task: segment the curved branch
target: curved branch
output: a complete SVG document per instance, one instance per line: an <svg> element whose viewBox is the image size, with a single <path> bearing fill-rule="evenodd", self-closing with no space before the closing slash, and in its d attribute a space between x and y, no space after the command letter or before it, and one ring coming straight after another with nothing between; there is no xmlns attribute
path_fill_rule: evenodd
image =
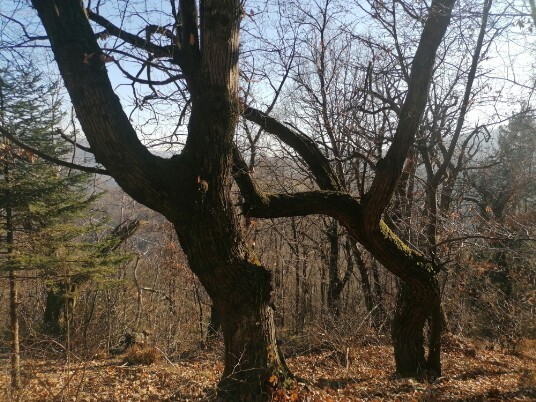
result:
<svg viewBox="0 0 536 402"><path fill-rule="evenodd" d="M154 85L165 85L186 78L181 74L175 76L171 76L164 80L159 81L143 79L136 77L132 75L121 66L119 62L115 61L114 63L123 74L129 79L134 82L143 84Z"/></svg>
<svg viewBox="0 0 536 402"><path fill-rule="evenodd" d="M493 241L504 241L508 240L523 241L529 241L531 242L536 241L536 238L532 238L528 237L519 238L504 236L500 237L500 236L473 235L472 235L468 235L464 236L456 237L452 238L448 238L432 246L432 247L437 248L443 245L455 242L463 242L464 240L477 239L481 239Z"/></svg>
<svg viewBox="0 0 536 402"><path fill-rule="evenodd" d="M29 34L26 28L26 25L16 19L13 18L4 13L0 13L0 17L1 17L19 26L19 27L22 31L24 36L27 40L21 43L26 43L39 40L46 40L49 38L45 35L33 36Z"/></svg>
<svg viewBox="0 0 536 402"><path fill-rule="evenodd" d="M274 218L304 216L317 214L326 215L340 220L348 225L352 225L352 221L358 222L361 215L361 207L359 201L348 194L336 191L320 191L301 192L289 194L282 194L260 193L257 202L252 203L246 198L243 207L244 212L248 215L259 218Z"/></svg>
<svg viewBox="0 0 536 402"><path fill-rule="evenodd" d="M3 127L0 127L0 133L18 146L36 155L49 162L65 167L82 171L89 173L93 173L105 175L109 175L108 171L100 168L94 167L85 166L65 161L47 154L21 141L15 136Z"/></svg>
<svg viewBox="0 0 536 402"><path fill-rule="evenodd" d="M252 122L256 123L266 131L273 135L296 151L309 167L317 183L322 190L339 191L341 188L339 181L329 162L311 139L304 134L291 129L275 119L252 107L245 107L243 113L243 117Z"/></svg>
<svg viewBox="0 0 536 402"><path fill-rule="evenodd" d="M251 199L246 198L243 207L244 214L258 218L274 218L300 216L319 214L326 215L336 219L345 227L352 238L358 241L382 263L388 270L401 279L408 282L423 280L429 280L438 269L434 264L419 252L405 244L382 220L373 231L368 231L363 224L365 212L359 201L348 194L336 191L312 191L289 194L279 194L257 193L257 198Z"/></svg>
<svg viewBox="0 0 536 402"><path fill-rule="evenodd" d="M131 197L153 209L166 215L171 213L170 206L159 201L161 197L171 194L170 184L168 179L173 162L164 158L151 154L138 138L136 133L123 109L119 99L114 92L105 67L105 60L89 22L80 3L67 0L58 0L54 2L43 0L32 1L47 32L53 52L82 128L84 132L97 161L105 166L106 170Z"/></svg>

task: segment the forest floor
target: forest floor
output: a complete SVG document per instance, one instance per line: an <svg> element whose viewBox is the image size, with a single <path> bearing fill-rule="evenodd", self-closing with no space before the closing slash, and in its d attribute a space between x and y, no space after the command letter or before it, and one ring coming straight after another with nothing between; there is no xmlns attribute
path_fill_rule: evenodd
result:
<svg viewBox="0 0 536 402"><path fill-rule="evenodd" d="M443 355L443 376L433 381L420 382L406 379L398 379L393 376L394 366L391 346L381 345L331 347L327 345L305 351L287 347L288 363L293 372L305 380L306 384L299 384L300 393L291 385L286 391L274 392L273 400L302 401L536 401L536 342L525 342L521 350L514 354L472 345L455 340L447 343ZM0 360L0 401L92 401L209 401L213 397L215 385L223 369L215 347L172 361L163 357L156 363L149 365L127 365L121 357L81 361L73 358L68 363L63 359L23 359L23 388L15 394L9 394L9 360Z"/></svg>

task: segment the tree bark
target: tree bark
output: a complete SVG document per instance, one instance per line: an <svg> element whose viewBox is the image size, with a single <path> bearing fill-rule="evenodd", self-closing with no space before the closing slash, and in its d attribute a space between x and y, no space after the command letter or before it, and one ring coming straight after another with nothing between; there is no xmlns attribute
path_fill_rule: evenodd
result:
<svg viewBox="0 0 536 402"><path fill-rule="evenodd" d="M221 397L231 400L261 400L269 397L264 392L270 374L289 375L275 340L271 294L271 275L256 259L244 240L231 198L231 170L233 139L240 111L238 101L238 31L243 9L239 0L208 0L202 3L199 18L195 1L181 1L182 41L168 47L151 44L145 39L125 34L123 38L179 65L183 72L191 95L191 109L187 140L181 154L168 159L152 155L140 141L111 86L105 67L105 59L88 22L86 14L79 2L34 0L33 4L45 26L54 54L80 122L98 162L103 164L121 187L134 199L161 213L172 222L190 267L200 280L221 315L225 346L225 369L220 385ZM108 31L115 29L108 24Z"/></svg>
<svg viewBox="0 0 536 402"><path fill-rule="evenodd" d="M231 400L259 400L267 395L262 393L268 375L289 375L275 341L269 272L255 259L242 238L230 196L233 137L241 108L238 101L239 22L244 12L239 0L205 0L198 19L195 0L181 0L182 40L169 46L158 46L142 38L120 33L121 39L177 64L184 74L191 96L191 111L186 144L181 154L169 159L153 156L139 140L110 84L105 68L103 55L79 2L64 0L33 0L50 40L54 54L82 127L97 158L130 196L167 217L174 225L191 268L199 278L221 314L226 348L224 375L220 383L221 396ZM309 166L317 182L327 191L288 195L284 194L273 195L256 192L243 207L247 214L262 217L293 216L320 213L339 219L353 237L359 241L388 269L405 282L412 290L402 298L399 323L412 316L406 306L416 309L416 317L410 321L413 325L397 337L397 370L404 372L416 372L423 365L421 352L424 309L428 315L432 300L434 268L420 253L408 247L381 222L381 217L392 196L405 159L421 120L433 71L435 55L449 22L454 0L434 0L415 55L406 98L400 112L400 120L390 148L376 166L376 174L369 190L359 201L342 192L336 176L315 143L305 136L291 135L286 138ZM235 177L245 195L253 195L247 167ZM270 124L274 121L260 116L261 124ZM410 367L406 369L405 360L411 361ZM115 29L107 24L107 31ZM276 125L281 133L287 133Z"/></svg>
<svg viewBox="0 0 536 402"><path fill-rule="evenodd" d="M20 350L19 327L19 323L18 304L19 306L17 283L15 274L13 270L11 270L9 275L10 293L10 302L11 348L11 387L18 390L21 386L20 371L21 373L20 364Z"/></svg>
<svg viewBox="0 0 536 402"><path fill-rule="evenodd" d="M282 381L291 375L279 351L276 340L271 297L270 273L257 262L237 261L231 264L218 264L210 274L204 273L197 274L210 295L221 318L225 346L224 371L219 386L219 396L226 400L261 400L268 397L265 391L268 379L274 374Z"/></svg>
<svg viewBox="0 0 536 402"><path fill-rule="evenodd" d="M290 194L268 194L261 192L242 169L235 169L236 180L246 201L245 208L251 216L270 218L320 213L336 218L346 227L350 235L358 241L386 268L400 279L407 287L399 296L397 316L393 325L393 338L398 373L403 375L418 376L426 369L423 332L426 320L431 313L435 300L439 295L435 278L437 271L436 265L395 235L381 219L393 195L403 171L403 166L420 125L425 108L430 84L432 80L436 53L450 22L454 0L433 0L412 64L407 93L399 114L399 121L390 146L384 157L379 160L375 167L375 176L368 191L358 200L343 191L336 181L334 171L313 142L303 134L292 130L271 118L251 108L246 108L245 117L257 123L295 150L309 167L322 191ZM235 156L238 167L242 164Z"/></svg>
<svg viewBox="0 0 536 402"><path fill-rule="evenodd" d="M11 181L10 174L10 163L7 159L3 164L3 175L6 186L5 193L5 208L6 218L5 223L6 237L7 265L9 272L9 299L10 303L9 307L10 317L11 347L11 387L18 390L21 386L20 371L21 373L20 362L19 316L19 304L17 282L15 270L16 266L13 260L14 242L14 235L15 227L13 219L13 203L12 194L10 190Z"/></svg>
<svg viewBox="0 0 536 402"><path fill-rule="evenodd" d="M439 303L439 288L437 282L433 278L428 287L423 287L421 283L402 283L398 292L394 318L391 330L393 342L397 374L403 377L421 378L426 375L440 376L441 372L440 359L440 345L441 321L436 314ZM427 360L425 356L423 328L429 317L433 317L430 344L431 348Z"/></svg>

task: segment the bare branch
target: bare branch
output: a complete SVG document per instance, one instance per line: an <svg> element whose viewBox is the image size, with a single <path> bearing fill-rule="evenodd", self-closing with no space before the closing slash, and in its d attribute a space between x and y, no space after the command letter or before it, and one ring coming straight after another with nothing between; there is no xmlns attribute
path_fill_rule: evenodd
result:
<svg viewBox="0 0 536 402"><path fill-rule="evenodd" d="M173 49L173 46L160 46L153 43L148 40L127 32L113 24L112 22L88 9L87 12L89 19L95 22L104 28L106 33L123 40L133 46L151 53L155 57L172 57L173 54L177 52L177 49Z"/></svg>
<svg viewBox="0 0 536 402"><path fill-rule="evenodd" d="M432 246L432 248L436 248L442 245L451 243L456 242L461 242L465 240L474 239L481 239L495 241L515 240L518 241L536 241L536 238L529 238L531 237L524 238L506 237L508 236L499 237L495 236L477 235L468 235L464 236L446 239Z"/></svg>
<svg viewBox="0 0 536 402"><path fill-rule="evenodd" d="M110 175L107 171L103 169L95 167L90 167L64 161L60 159L47 154L33 147L26 144L21 141L14 135L4 128L0 126L0 133L10 140L18 146L36 155L49 162L65 167L82 171L89 173L93 173L105 175Z"/></svg>
<svg viewBox="0 0 536 402"><path fill-rule="evenodd" d="M60 135L63 139L71 144L77 148L85 152L93 154L91 153L93 153L91 149L91 148L84 146L80 144L66 135L64 134L62 130L58 128L56 131L56 133Z"/></svg>

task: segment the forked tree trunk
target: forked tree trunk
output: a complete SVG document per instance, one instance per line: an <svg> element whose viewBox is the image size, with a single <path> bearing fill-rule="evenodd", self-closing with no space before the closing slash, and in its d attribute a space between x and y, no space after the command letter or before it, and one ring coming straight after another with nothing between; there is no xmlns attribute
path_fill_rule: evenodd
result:
<svg viewBox="0 0 536 402"><path fill-rule="evenodd" d="M262 400L269 399L267 388L269 378L275 375L280 383L291 375L279 350L276 340L273 308L271 302L271 280L270 273L258 263L238 260L232 264L217 266L210 275L198 274L199 278L210 295L221 319L225 348L224 371L218 386L219 397L225 400L234 401Z"/></svg>
<svg viewBox="0 0 536 402"><path fill-rule="evenodd" d="M290 375L276 343L272 298L271 274L259 261L244 239L230 192L232 182L231 169L232 140L239 112L228 107L236 101L234 91L226 87L214 87L205 82L196 83L196 90L207 95L192 103L189 131L196 134L189 137L186 145L181 154L182 160L177 168L184 174L185 179L181 183L182 198L176 200L175 219L175 229L190 266L208 293L221 320L225 347L224 372L219 385L219 396L225 400L240 401L269 399L267 383L270 377L274 375L282 381ZM218 147L214 147L215 139L228 138Z"/></svg>
<svg viewBox="0 0 536 402"><path fill-rule="evenodd" d="M179 65L186 80L191 96L191 111L186 144L181 154L169 159L153 156L140 141L111 86L103 63L106 59L87 20L89 12L83 12L80 2L31 0L46 28L59 67L82 127L97 158L125 191L138 201L160 212L173 222L191 267L203 284L221 314L226 348L224 375L220 383L221 397L235 401L267 399L262 392L269 374L289 374L275 342L273 318L270 300L270 277L264 267L254 261L238 231L239 226L230 197L231 181L230 173L233 139L241 107L238 100L239 23L243 15L242 3L237 0L209 0L202 2L198 16L195 1L181 1L182 43L160 47L148 41L119 31L113 34L133 44ZM393 142L385 157L376 164L376 176L362 201L364 212L354 199L351 214L340 210L330 215L347 221L348 228L379 260L384 259L396 275L412 281L410 290L402 293L394 333L399 371L412 375L425 367L422 330L434 299L433 287L419 281L424 267L409 266L405 260L421 260L418 254L399 245L400 241L381 225L380 219L390 199L408 150L419 127L433 70L434 57L448 24L454 0L434 1L413 61L409 87ZM263 217L304 215L306 207L293 195L289 211L272 211ZM269 205L271 200L284 203L287 198L281 194L272 197L265 193L256 197L260 205ZM322 209L313 203L308 213L326 213L334 204L323 204ZM309 164L313 172L320 173L326 164ZM294 149L309 143L303 139L293 144ZM317 202L335 194L321 193ZM251 193L251 185L240 190ZM386 250L391 255L382 258Z"/></svg>
<svg viewBox="0 0 536 402"><path fill-rule="evenodd" d="M432 277L428 283L424 281L420 283L416 281L409 284L403 282L399 289L391 331L392 336L397 374L404 377L422 378L429 375L436 376L441 375L440 356L440 344L441 326L439 288L436 280ZM424 340L424 332L426 321L431 318L430 347L428 358L425 357Z"/></svg>

